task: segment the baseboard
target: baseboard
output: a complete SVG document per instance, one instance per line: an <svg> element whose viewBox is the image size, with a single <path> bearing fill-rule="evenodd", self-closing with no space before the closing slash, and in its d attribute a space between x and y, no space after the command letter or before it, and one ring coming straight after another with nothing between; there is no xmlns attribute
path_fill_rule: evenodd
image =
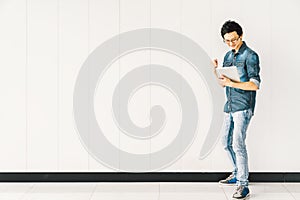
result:
<svg viewBox="0 0 300 200"><path fill-rule="evenodd" d="M230 173L222 172L162 172L140 173L123 173L113 172L109 173L103 172L37 172L18 172L14 173L10 172L2 172L0 175L0 182L216 182L228 176ZM300 172L250 172L249 179L250 182L300 182Z"/></svg>

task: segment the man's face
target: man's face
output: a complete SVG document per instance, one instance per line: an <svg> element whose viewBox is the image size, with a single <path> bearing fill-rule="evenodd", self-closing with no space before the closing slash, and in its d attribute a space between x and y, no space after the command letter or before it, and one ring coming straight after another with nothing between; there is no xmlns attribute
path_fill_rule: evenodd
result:
<svg viewBox="0 0 300 200"><path fill-rule="evenodd" d="M243 35L239 36L236 31L228 33L227 32L224 36L224 42L232 49L238 50L238 49L242 44L242 36Z"/></svg>

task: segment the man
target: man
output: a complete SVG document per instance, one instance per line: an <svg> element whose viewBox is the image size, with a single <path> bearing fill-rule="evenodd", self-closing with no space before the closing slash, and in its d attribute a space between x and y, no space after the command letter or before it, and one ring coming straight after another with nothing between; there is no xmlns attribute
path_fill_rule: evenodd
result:
<svg viewBox="0 0 300 200"><path fill-rule="evenodd" d="M222 184L236 184L237 188L232 197L236 199L243 199L249 196L250 192L248 188L248 178L249 174L248 165L248 156L245 141L247 128L254 112L256 95L256 90L259 89L261 80L259 73L260 69L259 64L259 58L256 52L249 48L242 39L243 33L241 26L237 23L229 20L224 23L221 29L221 33L224 43L226 43L231 50L227 52L224 58L223 67L236 66L240 77L240 82L234 82L222 74L218 79L221 86L225 87L227 100L224 107L224 120L221 134L222 138L222 142L231 162L233 166L233 172L227 179L219 181ZM218 67L218 62L216 58L213 62L215 68L214 69Z"/></svg>

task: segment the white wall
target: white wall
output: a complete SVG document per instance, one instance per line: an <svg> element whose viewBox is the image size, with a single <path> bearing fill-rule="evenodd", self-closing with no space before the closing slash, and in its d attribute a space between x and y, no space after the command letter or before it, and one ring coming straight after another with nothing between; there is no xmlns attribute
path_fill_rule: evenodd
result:
<svg viewBox="0 0 300 200"><path fill-rule="evenodd" d="M260 55L262 86L258 92L256 111L248 132L247 141L249 153L250 171L283 172L300 172L299 144L300 136L298 120L300 96L297 81L300 73L298 53L300 29L299 24L300 12L300 2L295 0L240 1L236 0L186 0L56 0L0 0L0 92L0 171L115 171L97 160L86 150L78 135L73 115L73 95L76 79L83 64L93 50L112 37L121 33L142 28L156 28L172 30L187 36L201 46L211 58L222 58L228 49L220 37L220 29L225 20L232 19L240 23L244 30L244 41ZM193 78L193 72L188 65L177 57L153 51L145 50L122 57L111 65L112 69L109 81L116 82L128 68L144 64L157 63L173 66L184 75L190 73L190 82L199 102L199 117L200 125L194 142L180 159L161 171L230 171L230 164L219 142L212 151L204 160L197 159L205 136L208 131L211 115L211 105L209 101L209 93L205 88L204 80ZM133 122L145 126L149 121L147 108L161 100L162 105L169 106L172 113L168 115L165 134L160 140L136 141L128 142L114 124L108 126L107 137L121 149L137 153L142 151L150 156L152 151L166 145L176 132L176 122L180 122L180 108L176 108L176 99L159 88L149 88L135 97L136 104L129 108ZM112 118L111 113L104 113L99 109L94 111L101 123ZM96 94L95 98L101 101L101 96ZM96 101L95 108L102 107L98 105Z"/></svg>

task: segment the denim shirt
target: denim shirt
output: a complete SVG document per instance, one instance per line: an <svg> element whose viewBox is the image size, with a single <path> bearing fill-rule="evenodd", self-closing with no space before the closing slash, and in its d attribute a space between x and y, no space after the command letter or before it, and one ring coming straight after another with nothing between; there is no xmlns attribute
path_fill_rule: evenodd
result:
<svg viewBox="0 0 300 200"><path fill-rule="evenodd" d="M261 80L259 75L260 69L259 62L259 58L256 52L249 48L244 41L237 53L235 53L232 50L226 53L224 60L223 67L235 66L237 67L241 82L246 82L250 81L254 83L259 87ZM224 112L228 113L233 112L250 109L252 110L252 113L254 113L255 104L256 100L256 91L248 91L236 88L228 87L226 85L226 94L227 100L224 107Z"/></svg>

